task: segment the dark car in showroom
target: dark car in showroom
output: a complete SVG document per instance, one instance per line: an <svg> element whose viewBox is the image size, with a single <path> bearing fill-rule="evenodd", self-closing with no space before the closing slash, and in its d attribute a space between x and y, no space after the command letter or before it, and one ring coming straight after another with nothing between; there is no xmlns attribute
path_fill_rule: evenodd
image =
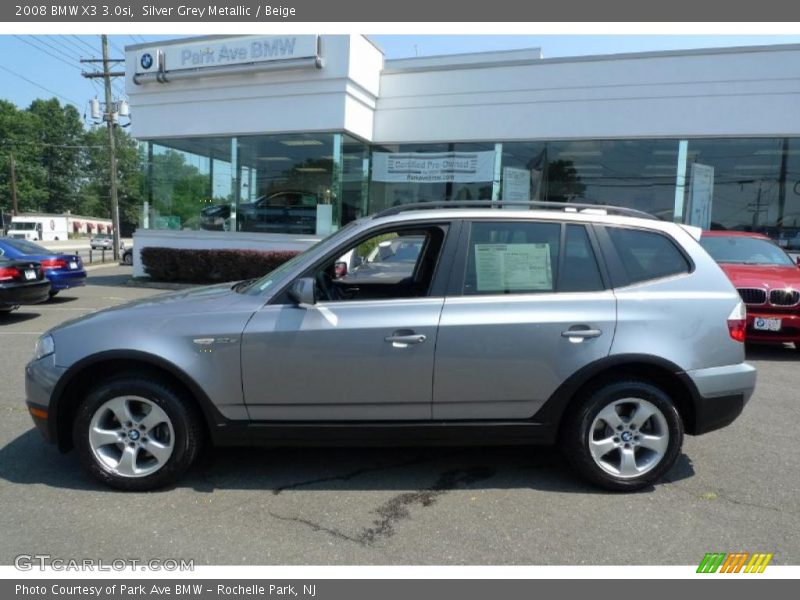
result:
<svg viewBox="0 0 800 600"><path fill-rule="evenodd" d="M720 265L737 289L747 308L747 341L755 343L782 344L790 341L800 351L800 268L785 251L764 234L734 231L705 231L701 239L701 244Z"/></svg>
<svg viewBox="0 0 800 600"><path fill-rule="evenodd" d="M51 285L49 294L52 298L61 291L73 287L85 285L86 277L86 272L83 266L81 258L76 254L70 254L58 253L26 240L3 237L0 240L0 255L10 259L17 259L25 261L32 261L39 263Z"/></svg>
<svg viewBox="0 0 800 600"><path fill-rule="evenodd" d="M13 260L0 256L0 315L6 314L22 305L36 304L48 300L50 289L50 284L39 264L33 261L19 260Z"/></svg>

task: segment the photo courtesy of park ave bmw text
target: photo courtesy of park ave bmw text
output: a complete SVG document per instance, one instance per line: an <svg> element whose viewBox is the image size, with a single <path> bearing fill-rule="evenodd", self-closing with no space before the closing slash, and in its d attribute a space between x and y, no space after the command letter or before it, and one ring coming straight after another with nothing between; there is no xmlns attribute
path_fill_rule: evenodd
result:
<svg viewBox="0 0 800 600"><path fill-rule="evenodd" d="M618 597L620 580L657 580L655 598L703 585L781 587L800 577L800 457L796 445L800 405L800 9L773 1L641 6L624 0L527 5L336 2L99 2L81 0L0 5L0 498L0 596L12 598L295 598L308 600L589 593Z"/></svg>

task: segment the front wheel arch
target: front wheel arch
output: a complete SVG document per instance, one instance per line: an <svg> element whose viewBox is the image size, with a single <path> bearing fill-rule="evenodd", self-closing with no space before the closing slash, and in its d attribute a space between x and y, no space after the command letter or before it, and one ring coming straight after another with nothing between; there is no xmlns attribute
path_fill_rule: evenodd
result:
<svg viewBox="0 0 800 600"><path fill-rule="evenodd" d="M161 358L138 352L109 352L83 359L74 365L64 374L53 392L50 411L50 425L52 437L56 442L60 451L67 452L73 448L72 427L78 405L85 396L89 389L108 379L113 378L122 373L135 373L141 377L151 378L161 381L181 390L197 406L203 425L206 439L210 438L213 425L225 420L199 386L179 369Z"/></svg>

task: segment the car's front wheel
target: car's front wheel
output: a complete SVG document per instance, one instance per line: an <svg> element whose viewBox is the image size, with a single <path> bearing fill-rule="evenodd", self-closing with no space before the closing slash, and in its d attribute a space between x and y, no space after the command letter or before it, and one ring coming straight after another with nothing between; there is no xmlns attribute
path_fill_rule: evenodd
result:
<svg viewBox="0 0 800 600"><path fill-rule="evenodd" d="M183 393L164 382L143 379L137 375L115 377L94 387L79 407L74 421L73 438L80 461L90 474L105 484L119 489L137 491L151 490L174 483L190 466L198 453L202 437L201 423L194 405Z"/></svg>
<svg viewBox="0 0 800 600"><path fill-rule="evenodd" d="M568 417L560 440L567 459L579 474L599 486L616 491L634 491L656 483L673 465L680 452L683 439L683 424L679 413L670 397L661 389L645 381L628 380L606 384L592 391Z"/></svg>

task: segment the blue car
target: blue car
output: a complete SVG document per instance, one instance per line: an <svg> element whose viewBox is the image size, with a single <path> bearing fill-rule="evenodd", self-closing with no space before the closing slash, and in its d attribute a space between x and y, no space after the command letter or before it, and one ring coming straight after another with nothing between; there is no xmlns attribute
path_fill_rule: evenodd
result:
<svg viewBox="0 0 800 600"><path fill-rule="evenodd" d="M85 285L86 275L82 262L79 256L75 254L67 254L54 252L27 240L5 237L0 237L0 256L13 260L19 259L33 261L40 263L45 275L51 284L50 297L54 296L60 291L72 287Z"/></svg>

